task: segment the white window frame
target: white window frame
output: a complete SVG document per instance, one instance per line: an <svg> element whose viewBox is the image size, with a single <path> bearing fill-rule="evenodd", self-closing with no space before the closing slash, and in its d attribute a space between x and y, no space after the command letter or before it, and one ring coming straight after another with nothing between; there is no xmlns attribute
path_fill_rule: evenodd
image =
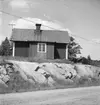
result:
<svg viewBox="0 0 100 105"><path fill-rule="evenodd" d="M37 52L44 53L48 52L47 51L47 47L46 43L39 43L37 45ZM43 46L41 47L41 51L39 51L39 45L43 45L44 44L45 46L45 51L43 51Z"/></svg>

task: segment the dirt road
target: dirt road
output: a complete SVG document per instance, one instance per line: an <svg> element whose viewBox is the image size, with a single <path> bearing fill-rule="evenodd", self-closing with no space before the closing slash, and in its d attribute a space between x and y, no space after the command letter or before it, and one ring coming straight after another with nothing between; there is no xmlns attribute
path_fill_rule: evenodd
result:
<svg viewBox="0 0 100 105"><path fill-rule="evenodd" d="M11 94L1 94L0 97L0 105L100 105L100 86L96 87L81 88L63 89L53 90L39 91L31 92Z"/></svg>

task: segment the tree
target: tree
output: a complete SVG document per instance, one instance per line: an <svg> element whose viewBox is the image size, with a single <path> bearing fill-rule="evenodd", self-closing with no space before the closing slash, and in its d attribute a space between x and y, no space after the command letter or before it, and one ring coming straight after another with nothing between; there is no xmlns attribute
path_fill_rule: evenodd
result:
<svg viewBox="0 0 100 105"><path fill-rule="evenodd" d="M87 58L86 57L82 57L81 59L81 63L84 64L88 64L89 63Z"/></svg>
<svg viewBox="0 0 100 105"><path fill-rule="evenodd" d="M91 60L91 58L89 54L87 57L87 58L90 62Z"/></svg>
<svg viewBox="0 0 100 105"><path fill-rule="evenodd" d="M80 49L82 49L80 45L74 41L76 40L71 36L70 38L70 42L68 46L68 59L70 60L74 60L72 59L76 58L77 54L81 54Z"/></svg>
<svg viewBox="0 0 100 105"><path fill-rule="evenodd" d="M0 50L0 55L3 56L10 56L12 53L12 48L10 42L7 37L6 37L4 41L1 43Z"/></svg>
<svg viewBox="0 0 100 105"><path fill-rule="evenodd" d="M87 56L88 64L92 64L92 60L90 56L90 55Z"/></svg>

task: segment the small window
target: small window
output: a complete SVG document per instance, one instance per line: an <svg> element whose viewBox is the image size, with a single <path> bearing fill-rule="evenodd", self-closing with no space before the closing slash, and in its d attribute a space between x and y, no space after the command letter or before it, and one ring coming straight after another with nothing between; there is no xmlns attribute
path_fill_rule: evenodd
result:
<svg viewBox="0 0 100 105"><path fill-rule="evenodd" d="M41 52L46 53L46 43L38 43L37 50L37 52Z"/></svg>

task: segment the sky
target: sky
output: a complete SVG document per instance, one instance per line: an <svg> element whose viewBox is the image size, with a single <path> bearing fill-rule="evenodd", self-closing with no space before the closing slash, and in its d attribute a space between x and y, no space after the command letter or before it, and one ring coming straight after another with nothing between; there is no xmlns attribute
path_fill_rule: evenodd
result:
<svg viewBox="0 0 100 105"><path fill-rule="evenodd" d="M2 10L11 14L13 14L17 16L25 18L24 19L24 20L20 18L8 15L1 12L0 13L0 43L5 37L9 37L10 38L12 30L12 28L11 24L13 23L16 24L12 27L17 28L31 28L31 29L35 27L34 21L38 23L42 23L44 25L52 27L58 29L62 29L67 30L74 35L76 35L75 37L76 41L80 44L82 48L81 53L82 53L81 56L85 56L86 58L89 54L93 60L94 59L100 60L100 17L100 0L0 0L0 10ZM42 27L42 29L48 29L48 27ZM81 39L84 38L88 40Z"/></svg>

